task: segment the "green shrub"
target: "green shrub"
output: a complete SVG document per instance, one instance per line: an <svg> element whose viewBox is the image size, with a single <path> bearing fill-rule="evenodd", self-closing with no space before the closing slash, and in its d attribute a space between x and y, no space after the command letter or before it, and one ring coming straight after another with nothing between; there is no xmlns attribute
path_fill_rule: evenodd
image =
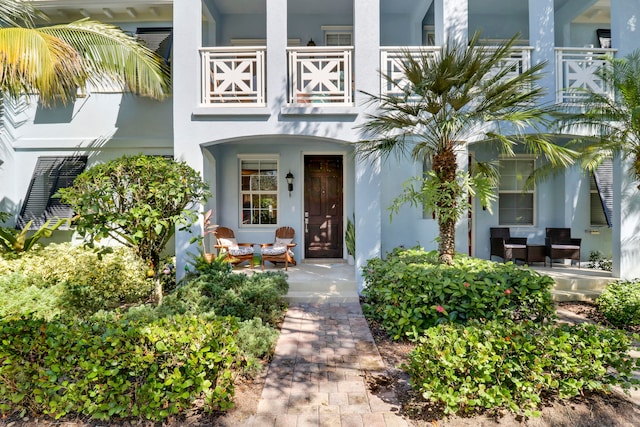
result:
<svg viewBox="0 0 640 427"><path fill-rule="evenodd" d="M37 317L49 320L63 313L60 303L64 290L62 285L56 285L46 288L39 287L38 282L34 276L26 276L18 272L0 276L0 318L10 317L8 316L17 317L29 313Z"/></svg>
<svg viewBox="0 0 640 427"><path fill-rule="evenodd" d="M250 376L260 371L262 367L261 360L271 360L279 334L278 330L264 323L258 317L250 320L246 320L240 323L237 338L238 344L243 356L244 373Z"/></svg>
<svg viewBox="0 0 640 427"><path fill-rule="evenodd" d="M597 251L591 251L589 257L588 268L598 269L606 271L612 271L612 261L611 257L605 257L601 252Z"/></svg>
<svg viewBox="0 0 640 427"><path fill-rule="evenodd" d="M417 249L397 249L384 259L370 259L362 272L367 285L363 292L366 302L363 306L365 315L379 322L395 340L403 338L410 334L414 336L429 327L448 321L465 322L471 319L511 319L516 320L529 319L542 322L555 317L555 308L550 291L555 281L547 276L542 276L531 269L518 267L512 263L499 263L458 255L453 259L453 265L439 264L437 251L427 252Z"/></svg>
<svg viewBox="0 0 640 427"><path fill-rule="evenodd" d="M280 272L271 272L256 274L249 276L242 274L236 274L225 271L214 271L210 273L192 276L173 293L166 296L162 305L159 309L159 314L164 316L176 313L182 314L186 313L199 315L205 313L212 313L223 316L233 316L243 320L250 320L254 318L260 318L264 322L271 325L277 325L283 318L286 304L282 298L288 290L288 285L285 274Z"/></svg>
<svg viewBox="0 0 640 427"><path fill-rule="evenodd" d="M158 421L191 408L196 399L204 399L207 410L225 410L232 406L233 382L230 368L238 351L235 336L237 326L229 319L205 320L190 316L178 316L171 318L159 319L151 323L138 323L130 321L99 321L95 317L90 323L69 319L50 322L34 319L22 319L0 322L0 411L5 414L15 411L44 414L57 418L72 413L81 414L97 419L137 416Z"/></svg>
<svg viewBox="0 0 640 427"><path fill-rule="evenodd" d="M614 325L621 328L640 325L640 281L618 281L607 285L601 294L595 301L599 309L610 322Z"/></svg>
<svg viewBox="0 0 640 427"><path fill-rule="evenodd" d="M135 255L131 249L122 247L114 248L107 253L99 255L96 252L81 246L65 243L61 244L52 244L40 249L27 252L15 259L0 259L0 275L18 272L26 277L28 281L45 292L47 288L62 286L63 292L56 303L66 310L77 314L86 315L101 309L111 309L121 305L142 301L148 297L153 288L153 282L146 277L147 267L143 261Z"/></svg>
<svg viewBox="0 0 640 427"><path fill-rule="evenodd" d="M409 365L405 367L411 378L412 386L423 394L425 398L443 405L447 413L468 412L483 409L505 408L512 412L528 416L538 415L537 411L544 396L556 396L562 399L576 396L588 390L609 391L611 385L617 384L627 389L632 385L637 388L638 381L631 377L635 364L628 355L630 340L622 331L610 330L591 325L568 326L542 325L527 321L518 323L507 320L497 320L483 324L474 321L467 325L443 324L427 330L410 356Z"/></svg>

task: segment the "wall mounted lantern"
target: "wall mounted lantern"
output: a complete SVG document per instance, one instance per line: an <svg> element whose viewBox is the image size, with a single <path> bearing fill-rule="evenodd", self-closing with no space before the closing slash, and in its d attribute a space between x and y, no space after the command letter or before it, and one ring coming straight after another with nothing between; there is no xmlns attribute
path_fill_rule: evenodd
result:
<svg viewBox="0 0 640 427"><path fill-rule="evenodd" d="M290 170L285 177L286 181L287 181L288 187L289 196L291 197L291 193L293 190L293 183L294 177Z"/></svg>

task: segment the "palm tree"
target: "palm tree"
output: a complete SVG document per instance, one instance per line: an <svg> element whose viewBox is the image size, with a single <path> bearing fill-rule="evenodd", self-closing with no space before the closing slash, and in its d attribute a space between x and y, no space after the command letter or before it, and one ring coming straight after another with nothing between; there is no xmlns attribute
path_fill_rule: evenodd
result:
<svg viewBox="0 0 640 427"><path fill-rule="evenodd" d="M98 85L106 81L118 83L134 93L159 99L167 94L169 86L169 75L168 68L157 55L137 42L135 38L111 25L87 19L61 25L35 27L34 21L38 14L28 3L20 0L0 0L0 93L15 99L27 93L38 93L42 105L53 105L74 99L77 89L91 83Z"/></svg>
<svg viewBox="0 0 640 427"><path fill-rule="evenodd" d="M387 75L381 75L393 89L390 93L378 95L366 94L371 102L377 104L377 111L369 115L362 129L364 138L356 146L356 151L365 158L389 157L392 153L402 157L409 156L418 162L430 157L433 171L417 178L421 185L419 189L405 188L404 194L395 200L393 209L406 202L416 204L423 203L436 214L439 227L438 248L441 262L451 263L455 248L455 224L468 205L466 201L468 194L475 195L484 206L490 207L490 201L494 198L497 173L494 168L477 168L471 173L460 170L456 157L458 152L466 149L468 139L480 140L479 134L496 145L502 154L513 156L515 145L522 145L524 151L543 156L553 165L571 165L574 152L551 143L545 135L537 131L540 125L546 125L551 109L543 106L538 102L544 94L543 88L535 85L545 64L541 63L512 76L510 55L517 36L495 48L478 46L479 34L475 34L467 45L451 40L435 52L422 50L417 55L407 51L403 53L400 67L405 78L398 81ZM509 130L508 134L499 130L506 124Z"/></svg>
<svg viewBox="0 0 640 427"><path fill-rule="evenodd" d="M573 142L580 145L582 167L593 172L605 158L612 158L614 154L621 154L624 158L633 160L630 172L636 181L640 181L640 49L622 58L607 57L605 65L597 71L596 75L612 89L615 96L610 96L608 93L591 88L578 90L580 95L584 95L584 100L581 106L559 120L560 127L565 131L577 130L588 136L576 138Z"/></svg>

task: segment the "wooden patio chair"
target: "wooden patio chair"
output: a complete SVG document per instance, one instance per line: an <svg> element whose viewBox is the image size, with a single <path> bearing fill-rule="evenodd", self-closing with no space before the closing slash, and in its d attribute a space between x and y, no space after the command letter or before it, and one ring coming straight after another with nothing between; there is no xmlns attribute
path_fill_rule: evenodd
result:
<svg viewBox="0 0 640 427"><path fill-rule="evenodd" d="M511 237L509 228L499 227L495 228L490 228L490 244L491 246L490 257L495 256L501 257L505 262L511 260L519 259L526 262L527 256L527 238Z"/></svg>
<svg viewBox="0 0 640 427"><path fill-rule="evenodd" d="M293 242L295 232L293 228L286 226L278 228L275 232L275 239L273 243L265 243L260 245L261 249L261 262L262 270L264 270L264 264L266 260L273 263L285 263L285 270L288 270L288 264L296 265L293 251L290 249L297 245Z"/></svg>
<svg viewBox="0 0 640 427"><path fill-rule="evenodd" d="M238 243L232 230L226 227L217 227L214 232L216 237L217 244L214 246L220 251L226 254L226 261L230 262L232 265L236 265L246 261L250 261L250 267L253 268L254 248L254 243Z"/></svg>
<svg viewBox="0 0 640 427"><path fill-rule="evenodd" d="M550 266L552 267L554 259L570 259L571 261L575 260L578 262L578 266L580 269L580 262L581 238L571 238L571 228L546 228L546 234L545 243L547 256L550 258Z"/></svg>

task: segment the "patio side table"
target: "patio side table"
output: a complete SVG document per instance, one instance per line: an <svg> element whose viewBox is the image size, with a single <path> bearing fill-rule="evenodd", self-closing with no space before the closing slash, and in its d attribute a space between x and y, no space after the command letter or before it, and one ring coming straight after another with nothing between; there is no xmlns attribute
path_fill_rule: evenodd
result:
<svg viewBox="0 0 640 427"><path fill-rule="evenodd" d="M526 261L528 265L533 262L543 262L546 267L546 249L545 245L531 245L527 244L527 257Z"/></svg>

